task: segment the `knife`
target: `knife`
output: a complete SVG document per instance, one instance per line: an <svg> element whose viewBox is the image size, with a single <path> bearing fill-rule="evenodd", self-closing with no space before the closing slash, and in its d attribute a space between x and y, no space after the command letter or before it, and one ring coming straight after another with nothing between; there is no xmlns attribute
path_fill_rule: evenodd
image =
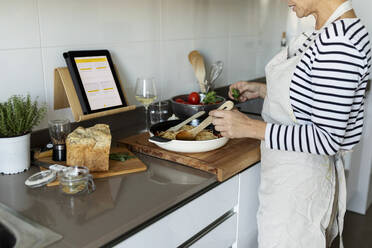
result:
<svg viewBox="0 0 372 248"><path fill-rule="evenodd" d="M40 160L35 160L31 162L31 164L37 166L42 167L48 169L50 169L48 168L52 165L55 165L50 163L39 161Z"/></svg>
<svg viewBox="0 0 372 248"><path fill-rule="evenodd" d="M32 162L32 164L37 166L42 167L55 172L57 173L65 170L70 167L64 165L52 163L50 163L36 160Z"/></svg>
<svg viewBox="0 0 372 248"><path fill-rule="evenodd" d="M52 150L49 150L41 152L41 149L39 148L33 148L35 149L31 149L31 164L37 166L43 167L44 168L49 169L49 166L53 164L45 162L44 162L37 160L40 158L47 157L52 155Z"/></svg>

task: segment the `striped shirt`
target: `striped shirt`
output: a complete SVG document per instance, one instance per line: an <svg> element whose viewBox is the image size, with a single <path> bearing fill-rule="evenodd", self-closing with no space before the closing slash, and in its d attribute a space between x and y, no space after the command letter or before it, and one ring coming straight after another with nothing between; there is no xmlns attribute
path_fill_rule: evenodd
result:
<svg viewBox="0 0 372 248"><path fill-rule="evenodd" d="M285 125L273 123L267 123L265 137L266 147L273 149L327 155L335 155L340 149L349 150L360 141L363 127L365 92L369 76L369 70L371 66L371 50L368 31L358 18L338 20L329 25L315 38L315 42L306 50L295 70L290 87L290 101L297 123L293 125Z"/></svg>

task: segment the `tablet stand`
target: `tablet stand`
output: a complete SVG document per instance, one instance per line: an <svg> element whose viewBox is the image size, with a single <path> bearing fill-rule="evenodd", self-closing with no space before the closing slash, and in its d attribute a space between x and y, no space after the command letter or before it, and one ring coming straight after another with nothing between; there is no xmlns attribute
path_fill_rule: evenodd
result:
<svg viewBox="0 0 372 248"><path fill-rule="evenodd" d="M54 110L56 110L70 107L72 111L75 121L78 122L85 120L119 113L131 110L133 110L137 107L134 105L103 111L95 113L88 114L84 114L81 107L74 85L68 69L67 67L61 67L54 70ZM125 100L127 102L126 94L121 83L121 88L122 88Z"/></svg>

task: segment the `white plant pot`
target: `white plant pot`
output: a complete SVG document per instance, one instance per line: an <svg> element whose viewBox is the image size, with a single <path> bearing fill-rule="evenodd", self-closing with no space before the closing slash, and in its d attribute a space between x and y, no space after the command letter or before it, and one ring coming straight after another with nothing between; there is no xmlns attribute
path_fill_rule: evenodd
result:
<svg viewBox="0 0 372 248"><path fill-rule="evenodd" d="M30 134L26 134L26 135L14 137L6 138L0 138L0 173L9 174L13 174L22 172L26 170L30 167Z"/></svg>

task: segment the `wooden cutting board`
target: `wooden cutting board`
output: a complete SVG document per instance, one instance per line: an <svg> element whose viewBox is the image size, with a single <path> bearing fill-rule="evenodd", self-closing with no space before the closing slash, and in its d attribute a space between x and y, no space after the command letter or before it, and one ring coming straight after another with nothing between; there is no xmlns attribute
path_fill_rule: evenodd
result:
<svg viewBox="0 0 372 248"><path fill-rule="evenodd" d="M175 162L195 168L212 173L217 175L218 181L223 181L256 163L260 160L260 142L261 141L247 138L241 139L230 139L224 147L212 151L200 153L181 153L165 150L148 141L149 135L148 133L143 133L119 140L118 143L126 146L131 150L150 155L159 158Z"/></svg>
<svg viewBox="0 0 372 248"><path fill-rule="evenodd" d="M109 165L109 170L104 172L91 172L94 179L114 176L132 173L136 172L147 171L147 166L141 161L137 157L130 159L123 162L114 160L110 160ZM66 162L59 162L53 161L51 155L52 155L50 151L47 156L43 155L38 156L38 160L44 162L52 164L57 164L66 165ZM131 152L125 147L111 147L110 153L128 152L129 155L136 156ZM59 185L59 181L57 180L50 183L46 186L54 186ZM43 169L45 168L40 168Z"/></svg>

